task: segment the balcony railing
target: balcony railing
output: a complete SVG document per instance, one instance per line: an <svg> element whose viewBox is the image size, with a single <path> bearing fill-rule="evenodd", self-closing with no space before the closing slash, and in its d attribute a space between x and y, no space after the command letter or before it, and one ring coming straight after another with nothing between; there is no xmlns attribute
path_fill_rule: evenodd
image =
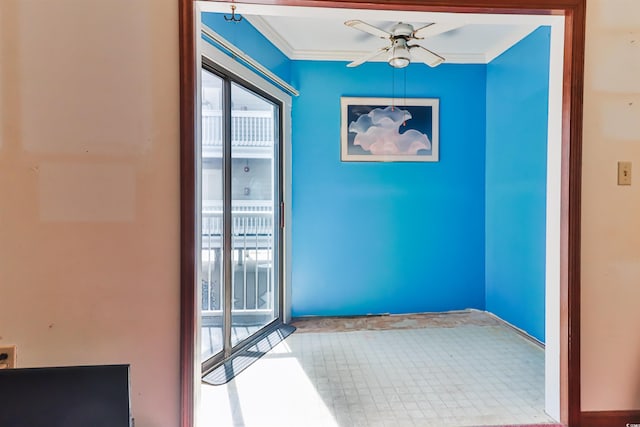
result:
<svg viewBox="0 0 640 427"><path fill-rule="evenodd" d="M274 117L272 111L256 111L234 110L232 113L232 146L237 147L272 147L275 135ZM203 147L222 147L223 129L222 112L218 110L202 110L202 141Z"/></svg>
<svg viewBox="0 0 640 427"><path fill-rule="evenodd" d="M240 202L234 201L232 211L232 291L233 313L256 314L270 313L273 309L273 266L272 259L274 244L273 225L273 211L269 202ZM202 310L204 315L216 315L221 313L223 275L221 262L223 235L223 223L222 210L210 205L205 207L202 218Z"/></svg>

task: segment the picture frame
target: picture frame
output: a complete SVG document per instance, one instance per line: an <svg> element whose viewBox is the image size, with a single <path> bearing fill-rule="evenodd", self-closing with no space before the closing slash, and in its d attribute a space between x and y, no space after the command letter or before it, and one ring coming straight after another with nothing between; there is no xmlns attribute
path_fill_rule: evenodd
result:
<svg viewBox="0 0 640 427"><path fill-rule="evenodd" d="M370 97L341 97L341 161L346 162L439 162L439 98L392 98Z"/></svg>

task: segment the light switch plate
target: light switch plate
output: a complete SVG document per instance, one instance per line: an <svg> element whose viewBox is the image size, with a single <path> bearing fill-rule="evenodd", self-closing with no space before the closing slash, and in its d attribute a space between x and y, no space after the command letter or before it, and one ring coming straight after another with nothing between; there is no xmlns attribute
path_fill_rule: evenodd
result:
<svg viewBox="0 0 640 427"><path fill-rule="evenodd" d="M11 369L16 368L16 346L15 345L11 346L0 346L0 369Z"/></svg>
<svg viewBox="0 0 640 427"><path fill-rule="evenodd" d="M618 185L631 185L631 181L632 163L627 161L619 161L618 164Z"/></svg>

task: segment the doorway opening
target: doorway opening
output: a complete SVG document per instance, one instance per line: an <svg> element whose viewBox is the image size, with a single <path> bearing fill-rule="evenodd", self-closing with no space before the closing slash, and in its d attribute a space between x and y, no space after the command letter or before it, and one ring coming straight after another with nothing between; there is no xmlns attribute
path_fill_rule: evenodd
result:
<svg viewBox="0 0 640 427"><path fill-rule="evenodd" d="M584 16L583 5L561 6L555 12L568 18L566 35L560 38L568 43L559 42L564 48L564 97L558 110L562 111L562 119L558 118L557 123L563 123L561 147L556 147L555 162L553 170L560 183L556 192L557 198L555 207L560 211L553 224L558 227L558 233L552 242L557 245L555 252L560 255L556 261L558 286L556 306L559 326L556 332L558 339L557 381L558 407L562 406L561 394L568 400L568 389L571 388L572 407L570 409L565 399L562 419L569 419L568 409L575 415L576 402L580 403L575 385L579 383L576 369L579 353L572 352L568 345L577 346L578 323L572 322L570 331L567 316L571 313L577 317L576 306L580 300L576 298L579 282L578 270L579 252L577 248L578 238L576 225L579 219L578 213L579 175L579 164L577 160L569 161L579 150L569 150L570 143L579 146L579 132L568 132L568 126L573 131L577 131L581 118L580 112L575 101L577 96L571 79L576 79L579 87L581 84L580 63L571 53L581 52L583 40L573 32L577 27L578 33L584 29L580 26ZM424 6L423 10L459 12L496 12L495 7L490 10L483 9L482 2L465 2L457 7L438 6L434 7ZM505 1L502 9L497 10L507 13L516 13L524 10L530 13L548 13L547 9L537 11L535 7L519 3L513 5ZM560 356L561 352L567 355L567 350L572 356L572 364L567 366ZM380 8L403 8L401 4L392 5L386 4ZM327 2L327 6L339 6L339 2ZM560 309L569 302L569 312ZM407 6L413 10L423 8L415 5ZM570 334L574 337L571 342L566 338ZM191 5L185 10L192 10ZM561 151L565 157L561 157Z"/></svg>

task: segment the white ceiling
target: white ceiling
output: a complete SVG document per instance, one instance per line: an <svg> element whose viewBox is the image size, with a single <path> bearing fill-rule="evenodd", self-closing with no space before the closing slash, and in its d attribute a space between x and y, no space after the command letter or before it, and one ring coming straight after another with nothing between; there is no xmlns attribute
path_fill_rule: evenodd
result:
<svg viewBox="0 0 640 427"><path fill-rule="evenodd" d="M387 46L389 42L345 26L342 18L315 18L272 16L265 17L255 16L247 16L248 20L264 35L291 59L322 60L339 60L352 61L367 53ZM468 24L463 27L420 41L419 44L441 55L450 63L487 63L527 35L537 27L529 25L504 25ZM388 31L397 21L367 21L368 23ZM410 21L414 28L422 27L429 22ZM386 61L386 54L377 60Z"/></svg>
<svg viewBox="0 0 640 427"><path fill-rule="evenodd" d="M241 14L286 55L291 59L352 61L367 53L385 46L385 41L344 25L344 20L359 19L386 30L398 22L412 23L416 28L434 22L463 24L460 28L422 40L418 43L444 57L448 63L488 63L541 25L549 25L563 18L554 16L438 13L428 12L372 10L360 9L332 9L241 4L236 3L236 12ZM230 13L230 3L214 2L199 2L201 11ZM384 55L376 60L383 61L387 60Z"/></svg>

